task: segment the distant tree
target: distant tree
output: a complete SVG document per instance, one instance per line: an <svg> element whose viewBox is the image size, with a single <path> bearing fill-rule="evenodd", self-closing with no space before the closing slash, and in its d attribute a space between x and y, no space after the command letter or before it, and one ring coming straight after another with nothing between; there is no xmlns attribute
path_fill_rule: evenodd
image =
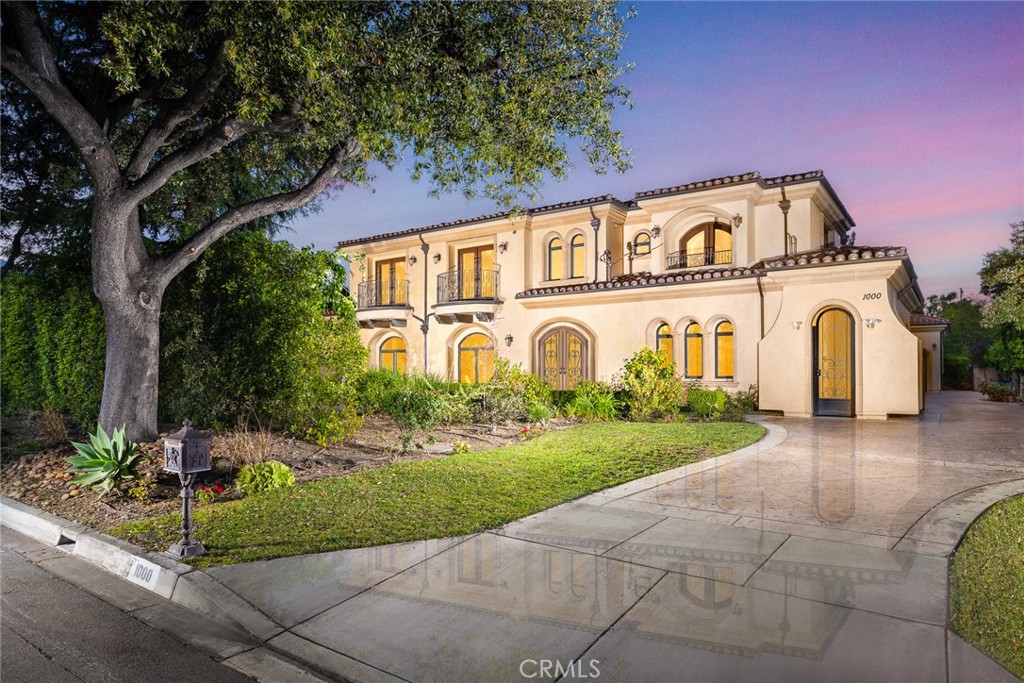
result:
<svg viewBox="0 0 1024 683"><path fill-rule="evenodd" d="M945 294L929 296L925 306L926 313L947 319L950 323L944 336L943 347L943 383L946 388L971 390L973 377L972 368L984 366L986 354L993 338L992 332L982 326L982 316L985 302L977 298L965 297L960 293L950 292Z"/></svg>
<svg viewBox="0 0 1024 683"><path fill-rule="evenodd" d="M1018 396L1024 397L1022 378L1024 371L1024 220L1010 224L1011 232L1010 247L998 249L985 255L982 269L979 274L981 278L981 292L992 298L984 310L982 324L993 333L994 339L986 359L999 370L1011 375L1014 389Z"/></svg>
<svg viewBox="0 0 1024 683"><path fill-rule="evenodd" d="M107 358L99 422L108 430L125 422L130 438L152 438L156 432L160 311L167 285L216 241L243 224L306 206L339 181L368 181L368 165L376 160L391 168L405 151L413 158L413 176L428 178L436 191L455 189L508 203L538 187L545 174L563 178L570 164L567 139L580 139L586 159L599 170L626 165L626 155L610 122L614 105L627 95L616 83L624 22L613 2L307 2L1 3L0 66L27 90L64 133L89 178L92 285L104 311Z"/></svg>

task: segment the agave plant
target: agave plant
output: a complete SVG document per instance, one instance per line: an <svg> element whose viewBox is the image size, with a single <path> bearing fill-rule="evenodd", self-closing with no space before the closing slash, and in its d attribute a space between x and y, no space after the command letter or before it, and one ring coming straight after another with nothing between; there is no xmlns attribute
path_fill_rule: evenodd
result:
<svg viewBox="0 0 1024 683"><path fill-rule="evenodd" d="M137 468L145 454L139 450L137 444L126 439L124 424L120 429L115 429L112 436L108 436L102 427L98 425L96 434L89 435L90 443L71 442L79 455L65 458L71 465L67 472L79 475L71 482L78 485L97 488L103 495L114 489L118 489L123 481L139 479Z"/></svg>

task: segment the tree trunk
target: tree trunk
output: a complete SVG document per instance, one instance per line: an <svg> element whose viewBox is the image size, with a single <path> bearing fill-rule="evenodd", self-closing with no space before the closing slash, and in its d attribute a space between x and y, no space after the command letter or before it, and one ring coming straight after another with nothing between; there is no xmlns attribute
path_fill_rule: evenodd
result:
<svg viewBox="0 0 1024 683"><path fill-rule="evenodd" d="M104 384L98 423L109 432L123 425L130 440L151 441L157 437L158 380L159 368L159 319L166 282L156 275L156 263L147 256L139 230L137 209L126 209L97 196L93 213L92 266L94 291L103 308L106 332L106 350Z"/></svg>
<svg viewBox="0 0 1024 683"><path fill-rule="evenodd" d="M144 306L137 299L118 302L105 301L103 305L106 330L106 354L104 384L99 422L108 432L125 424L127 438L132 440L153 441L157 436L158 381L159 359L159 323L160 297Z"/></svg>

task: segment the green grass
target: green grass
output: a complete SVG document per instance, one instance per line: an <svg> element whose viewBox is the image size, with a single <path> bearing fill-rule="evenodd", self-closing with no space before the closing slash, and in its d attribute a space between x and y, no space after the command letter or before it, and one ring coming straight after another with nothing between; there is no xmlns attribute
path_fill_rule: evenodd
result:
<svg viewBox="0 0 1024 683"><path fill-rule="evenodd" d="M644 424L617 422L588 424L542 435L525 443L427 461L405 462L349 476L327 479L227 503L201 507L196 511L197 537L205 544L209 554L189 561L195 566L203 567L465 534L486 530L575 498L638 478L730 452L761 439L764 428L748 423L670 423ZM117 527L112 534L155 550L164 550L176 537L181 515L170 515Z"/></svg>
<svg viewBox="0 0 1024 683"><path fill-rule="evenodd" d="M1000 501L972 525L955 555L951 571L950 613L953 629L996 659L1018 677L1024 678L1024 495Z"/></svg>

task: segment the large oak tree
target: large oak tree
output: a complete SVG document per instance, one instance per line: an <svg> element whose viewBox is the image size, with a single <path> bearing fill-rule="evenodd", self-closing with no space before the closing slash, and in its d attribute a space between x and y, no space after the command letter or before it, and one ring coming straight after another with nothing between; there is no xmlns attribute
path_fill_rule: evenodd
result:
<svg viewBox="0 0 1024 683"><path fill-rule="evenodd" d="M2 3L2 68L30 93L66 136L88 174L93 288L103 307L107 332L106 368L100 423L108 429L125 423L132 438L152 438L156 433L159 318L163 294L169 282L213 243L240 225L306 206L340 181L368 182L368 165L376 161L392 167L403 155L411 159L414 176L427 178L436 190L459 190L508 204L538 186L546 174L562 178L570 165L568 140L578 140L589 163L599 170L627 163L611 120L614 106L626 96L616 82L624 22L611 2L248 2Z"/></svg>

